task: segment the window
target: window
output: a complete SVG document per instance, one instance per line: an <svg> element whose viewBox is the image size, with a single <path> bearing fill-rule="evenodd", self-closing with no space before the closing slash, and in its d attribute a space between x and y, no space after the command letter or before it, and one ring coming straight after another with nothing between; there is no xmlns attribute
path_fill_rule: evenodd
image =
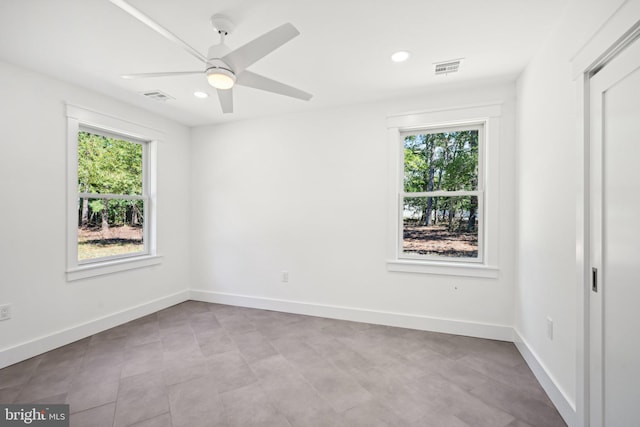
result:
<svg viewBox="0 0 640 427"><path fill-rule="evenodd" d="M387 264L389 271L426 273L494 278L498 275L497 261L498 197L498 161L500 105L488 105L387 117L390 144L389 161L389 253Z"/></svg>
<svg viewBox="0 0 640 427"><path fill-rule="evenodd" d="M77 259L79 264L90 262L144 254L148 253L145 244L145 205L148 205L148 192L144 175L147 142L128 140L121 136L113 137L105 136L98 130L82 128L78 134L78 226Z"/></svg>
<svg viewBox="0 0 640 427"><path fill-rule="evenodd" d="M155 169L156 143L160 135L157 131L119 119L67 104L68 130L68 217L67 280L73 280L156 264L161 260L156 254L155 235Z"/></svg>
<svg viewBox="0 0 640 427"><path fill-rule="evenodd" d="M404 176L402 198L399 215L402 227L399 251L400 258L482 262L483 178L480 157L483 150L484 126L480 123L466 126L418 130L401 133L401 138Z"/></svg>

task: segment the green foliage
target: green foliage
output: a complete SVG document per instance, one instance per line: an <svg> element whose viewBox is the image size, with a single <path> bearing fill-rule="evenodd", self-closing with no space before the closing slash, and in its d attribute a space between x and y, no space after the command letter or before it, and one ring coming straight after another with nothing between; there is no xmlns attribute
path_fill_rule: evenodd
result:
<svg viewBox="0 0 640 427"><path fill-rule="evenodd" d="M478 131L459 131L433 134L423 134L407 136L404 141L405 173L404 184L405 192L419 192L439 190L453 191L458 190L476 190L478 181ZM429 190L430 174L434 175L432 181L433 188Z"/></svg>
<svg viewBox="0 0 640 427"><path fill-rule="evenodd" d="M408 193L438 191L473 191L478 189L478 130L428 133L407 136L404 141L404 191ZM477 207L477 197L407 197L404 204L405 210L419 214L421 222L428 225L432 219L436 222L449 222L449 228L453 228L453 222L456 218L460 228L464 220L469 220L469 229L475 228L475 218Z"/></svg>
<svg viewBox="0 0 640 427"><path fill-rule="evenodd" d="M132 195L142 195L143 178L142 145L137 143L105 137L87 132L78 132L78 191L82 193ZM113 199L108 200L100 199L89 199L86 204L84 213L85 217L83 222L83 200L79 204L79 221L88 225L97 225L101 223L103 211L107 205L107 219L109 224L125 224L138 225L142 224L143 200Z"/></svg>
<svg viewBox="0 0 640 427"><path fill-rule="evenodd" d="M104 201L101 199L96 199L89 201L89 208L94 212L101 212L104 208Z"/></svg>
<svg viewBox="0 0 640 427"><path fill-rule="evenodd" d="M79 192L137 195L142 195L142 145L122 140L118 140L81 131L78 136L78 188Z"/></svg>

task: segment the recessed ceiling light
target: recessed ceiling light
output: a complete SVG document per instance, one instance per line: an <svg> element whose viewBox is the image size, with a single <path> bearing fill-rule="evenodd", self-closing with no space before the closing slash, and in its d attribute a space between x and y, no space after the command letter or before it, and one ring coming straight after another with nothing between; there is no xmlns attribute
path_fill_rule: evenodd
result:
<svg viewBox="0 0 640 427"><path fill-rule="evenodd" d="M197 91L193 93L194 96L201 99L204 99L208 97L208 94L204 92L198 91Z"/></svg>
<svg viewBox="0 0 640 427"><path fill-rule="evenodd" d="M392 61L397 62L402 62L406 61L409 58L410 54L408 51L398 51L394 53L391 56Z"/></svg>

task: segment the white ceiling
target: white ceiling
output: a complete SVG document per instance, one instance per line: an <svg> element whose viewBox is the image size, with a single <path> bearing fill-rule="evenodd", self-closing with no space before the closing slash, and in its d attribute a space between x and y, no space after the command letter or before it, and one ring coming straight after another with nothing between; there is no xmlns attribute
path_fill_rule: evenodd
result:
<svg viewBox="0 0 640 427"><path fill-rule="evenodd" d="M215 92L201 75L134 80L120 79L120 74L203 69L202 64L184 51L127 14L107 0L0 0L0 60L26 67L109 95L191 126L391 98L427 90L434 85L497 77L514 78L521 71L558 20L567 0L164 0L129 0L138 8L202 53L219 40L209 21L213 13L227 13L237 26L227 38L227 45L233 49L286 22L291 22L302 34L251 66L250 70L314 94L314 98L307 102L245 87L235 87L235 112L223 116ZM458 75L433 76L433 62L465 57ZM176 99L162 103L145 98L137 92L159 89ZM392 63L389 58L395 50L409 50L413 56L405 63ZM204 100L193 97L195 90L208 92L211 96Z"/></svg>

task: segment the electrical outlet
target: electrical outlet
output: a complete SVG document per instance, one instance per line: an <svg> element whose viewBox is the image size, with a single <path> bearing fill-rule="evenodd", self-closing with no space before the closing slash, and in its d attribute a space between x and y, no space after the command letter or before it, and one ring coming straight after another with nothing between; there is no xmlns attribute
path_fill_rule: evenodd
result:
<svg viewBox="0 0 640 427"><path fill-rule="evenodd" d="M7 320L11 318L11 306L10 304L0 305L0 321L3 320Z"/></svg>
<svg viewBox="0 0 640 427"><path fill-rule="evenodd" d="M553 331L554 326L553 323L553 319L549 317L546 318L547 324L547 335L550 340L553 340L554 330Z"/></svg>
<svg viewBox="0 0 640 427"><path fill-rule="evenodd" d="M287 283L289 280L289 272L287 271L282 271L281 276L281 280L283 283Z"/></svg>

